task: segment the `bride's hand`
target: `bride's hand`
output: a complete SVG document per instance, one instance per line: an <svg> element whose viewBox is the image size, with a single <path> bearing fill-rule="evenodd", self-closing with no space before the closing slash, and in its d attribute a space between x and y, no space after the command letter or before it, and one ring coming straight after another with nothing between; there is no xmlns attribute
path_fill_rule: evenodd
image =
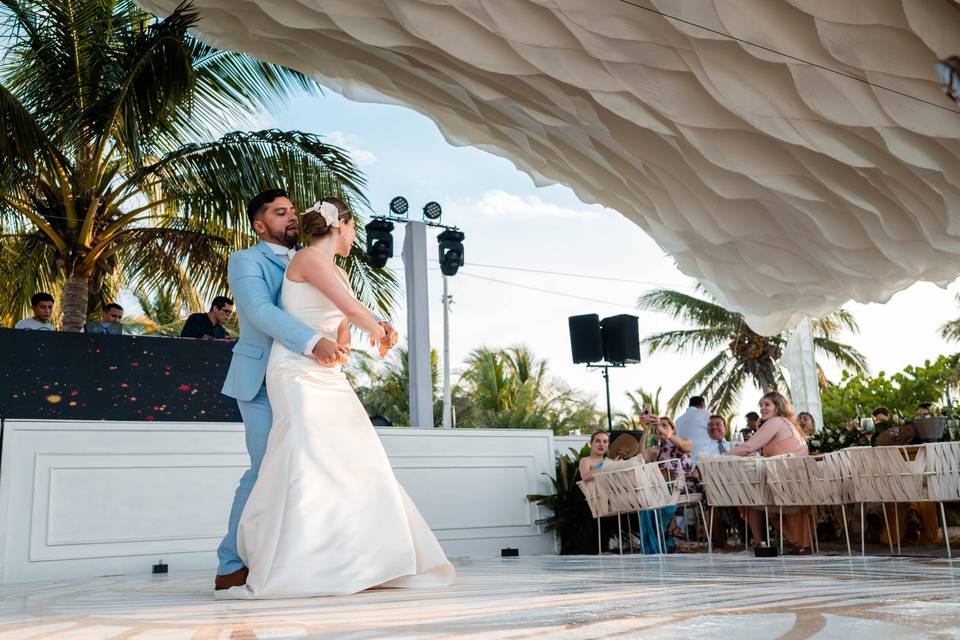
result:
<svg viewBox="0 0 960 640"><path fill-rule="evenodd" d="M384 357L398 342L398 334L389 323L382 321L378 322L384 333L383 337L378 337L371 335L370 340L371 346L378 345L380 357Z"/></svg>

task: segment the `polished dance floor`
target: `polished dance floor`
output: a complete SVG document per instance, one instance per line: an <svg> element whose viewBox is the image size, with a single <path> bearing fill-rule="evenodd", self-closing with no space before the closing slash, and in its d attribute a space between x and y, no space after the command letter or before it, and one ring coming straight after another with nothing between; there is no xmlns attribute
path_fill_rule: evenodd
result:
<svg viewBox="0 0 960 640"><path fill-rule="evenodd" d="M458 581L452 588L428 591L375 590L348 597L248 602L213 601L211 574L198 572L172 573L165 577L128 576L0 586L0 640L35 638L79 639L98 638L169 640L251 640L265 638L439 638L457 636L496 638L738 638L844 638L960 638L960 564L929 558L793 557L761 561L741 553L720 555L531 557L457 561Z"/></svg>

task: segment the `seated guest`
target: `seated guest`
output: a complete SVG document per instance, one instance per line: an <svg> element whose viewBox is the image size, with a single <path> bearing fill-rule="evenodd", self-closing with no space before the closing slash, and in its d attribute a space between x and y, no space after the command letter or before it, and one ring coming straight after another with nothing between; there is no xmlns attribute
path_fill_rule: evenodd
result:
<svg viewBox="0 0 960 640"><path fill-rule="evenodd" d="M121 321L124 313L123 307L116 303L112 302L105 305L103 308L101 321L88 321L84 326L84 332L89 333L114 334L123 334Z"/></svg>
<svg viewBox="0 0 960 640"><path fill-rule="evenodd" d="M814 435L816 428L816 422L812 415L808 412L800 412L797 416L797 422L804 437L809 438Z"/></svg>
<svg viewBox="0 0 960 640"><path fill-rule="evenodd" d="M603 430L597 430L591 435L590 444L591 454L583 458L579 461L579 468L581 479L585 481L592 481L594 478L594 472L602 468L609 445L609 436L607 432Z"/></svg>
<svg viewBox="0 0 960 640"><path fill-rule="evenodd" d="M727 427L724 417L717 415L711 415L708 424L708 435L716 444L715 451L710 451L710 453L717 453L721 454L726 453L730 450L730 443L726 441L727 431Z"/></svg>
<svg viewBox="0 0 960 640"><path fill-rule="evenodd" d="M659 418L656 428L656 434L659 440L659 446L649 448L644 454L644 459L649 462L663 462L663 468L669 470L674 476L684 474L686 493L701 493L702 489L693 471L693 465L690 452L693 447L690 440L679 438L673 422L669 417L664 416ZM659 520L668 538L666 552L675 550L674 538L680 538L684 536L681 528L676 505L659 509ZM656 553L660 551L655 532L657 518L648 510L641 513L642 553Z"/></svg>
<svg viewBox="0 0 960 640"><path fill-rule="evenodd" d="M226 339L228 336L223 324L229 320L234 311L234 301L224 296L216 296L213 301L210 310L205 313L195 313L189 316L182 329L180 337L204 339Z"/></svg>
<svg viewBox="0 0 960 640"><path fill-rule="evenodd" d="M728 455L746 456L760 450L765 458L786 454L808 455L808 451L806 442L799 430L791 402L779 392L773 391L764 395L760 402L761 418L757 432L749 440L735 447ZM783 536L790 544L792 554L809 554L811 543L809 511L804 509L797 513L783 514ZM763 523L763 511L756 509L750 509L748 515L754 547L766 538Z"/></svg>
<svg viewBox="0 0 960 640"><path fill-rule="evenodd" d="M710 453L710 449L713 445L707 433L707 426L711 412L706 411L704 397L694 396L689 399L689 406L684 414L678 417L676 423L676 433L679 438L691 442L692 448L690 452L694 466L699 454L703 451Z"/></svg>
<svg viewBox="0 0 960 640"><path fill-rule="evenodd" d="M872 435L870 437L870 446L876 446L878 435L892 426L890 410L885 407L877 407L872 413L874 428Z"/></svg>
<svg viewBox="0 0 960 640"><path fill-rule="evenodd" d="M710 529L713 538L712 542L714 549L722 550L727 548L727 530L740 519L735 510L723 507L711 510L713 517ZM708 433L710 437L716 444L716 450L710 453L723 454L728 453L732 448L732 444L726 440L728 429L725 419L718 415L712 415L708 423Z"/></svg>
<svg viewBox="0 0 960 640"><path fill-rule="evenodd" d="M749 437L758 431L760 415L752 411L745 414L746 426L742 431L744 441L749 440Z"/></svg>
<svg viewBox="0 0 960 640"><path fill-rule="evenodd" d="M31 305L33 312L33 316L21 320L16 323L14 328L19 329L52 331L56 331L56 327L51 323L51 319L54 308L54 299L51 294L44 292L35 293L31 298Z"/></svg>

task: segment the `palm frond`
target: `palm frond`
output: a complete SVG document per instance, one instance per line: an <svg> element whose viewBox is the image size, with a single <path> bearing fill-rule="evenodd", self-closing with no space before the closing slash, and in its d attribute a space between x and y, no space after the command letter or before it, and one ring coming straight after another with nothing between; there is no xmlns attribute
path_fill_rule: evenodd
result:
<svg viewBox="0 0 960 640"><path fill-rule="evenodd" d="M648 347L650 354L665 350L679 353L683 352L704 351L709 351L719 347L725 343L730 341L732 336L728 327L704 328L668 331L654 334L643 339L642 344Z"/></svg>
<svg viewBox="0 0 960 640"><path fill-rule="evenodd" d="M815 319L811 321L811 328L812 332L815 336L829 338L835 337L839 332L845 329L854 334L858 334L860 330L858 325L852 313L845 309L841 308L819 319Z"/></svg>
<svg viewBox="0 0 960 640"><path fill-rule="evenodd" d="M815 350L818 352L825 355L845 369L857 374L865 375L869 374L869 365L865 356L852 346L834 341L826 338L816 337L813 339Z"/></svg>
<svg viewBox="0 0 960 640"><path fill-rule="evenodd" d="M670 415L674 416L692 395L699 395L703 393L703 386L712 380L732 363L732 355L725 350L717 354L712 358L676 391L667 402L667 408Z"/></svg>
<svg viewBox="0 0 960 640"><path fill-rule="evenodd" d="M714 302L676 291L664 289L656 289L643 294L637 301L637 306L641 309L665 313L669 314L687 323L703 328L717 328L725 326L735 326L743 319L740 314L728 311Z"/></svg>

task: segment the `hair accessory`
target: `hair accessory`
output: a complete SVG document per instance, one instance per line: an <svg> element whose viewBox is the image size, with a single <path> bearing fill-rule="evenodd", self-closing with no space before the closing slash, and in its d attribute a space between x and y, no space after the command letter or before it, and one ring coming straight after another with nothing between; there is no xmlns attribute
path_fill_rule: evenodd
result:
<svg viewBox="0 0 960 640"><path fill-rule="evenodd" d="M314 205L307 209L304 213L314 212L319 212L328 226L333 227L340 227L339 209L335 205L329 202L321 201L316 201Z"/></svg>

